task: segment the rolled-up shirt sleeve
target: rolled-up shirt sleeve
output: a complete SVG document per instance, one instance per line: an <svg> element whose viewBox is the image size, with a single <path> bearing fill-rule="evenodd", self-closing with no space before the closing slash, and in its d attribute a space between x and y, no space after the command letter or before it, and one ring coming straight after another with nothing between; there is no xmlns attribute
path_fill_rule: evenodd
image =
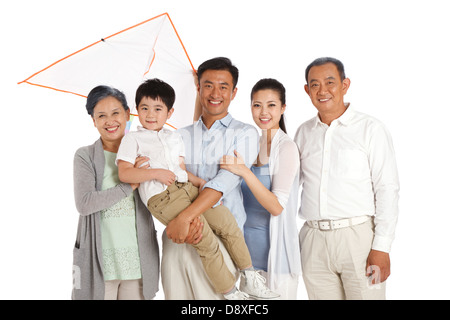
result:
<svg viewBox="0 0 450 320"><path fill-rule="evenodd" d="M234 155L235 149L241 155L244 160L245 164L249 169L254 162L258 154L259 140L258 133L256 129L252 127L248 128L240 129L238 133L234 138L234 143L231 144L226 153L228 155ZM222 193L222 197L226 196L229 192L237 187L241 182L241 177L232 173L228 170L220 169L217 175L206 183L204 187L213 189Z"/></svg>

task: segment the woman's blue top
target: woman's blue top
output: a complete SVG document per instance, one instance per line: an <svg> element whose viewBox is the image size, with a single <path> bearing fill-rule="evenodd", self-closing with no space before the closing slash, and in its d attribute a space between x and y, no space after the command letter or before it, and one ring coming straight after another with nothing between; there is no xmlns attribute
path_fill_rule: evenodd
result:
<svg viewBox="0 0 450 320"><path fill-rule="evenodd" d="M258 270L263 270L267 272L268 261L268 257L270 246L270 221L271 215L256 199L244 180L241 185L243 196L244 205L247 217L244 227L244 237L249 250L254 268ZM252 166L251 170L255 175L268 190L271 190L271 183L268 164L260 167Z"/></svg>

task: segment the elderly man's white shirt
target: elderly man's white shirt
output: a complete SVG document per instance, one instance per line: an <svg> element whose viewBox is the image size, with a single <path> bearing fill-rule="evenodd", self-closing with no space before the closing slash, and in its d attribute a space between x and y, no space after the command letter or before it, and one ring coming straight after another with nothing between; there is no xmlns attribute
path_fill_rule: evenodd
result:
<svg viewBox="0 0 450 320"><path fill-rule="evenodd" d="M302 124L297 131L294 140L299 147L301 166L300 179L303 186L299 216L306 220L318 220L329 219L334 220L365 215L375 215L375 236L372 249L389 252L393 241L398 214L398 200L399 182L393 145L390 134L382 123L373 117L354 111L352 107L348 107L345 113L329 126L321 122L318 116Z"/></svg>

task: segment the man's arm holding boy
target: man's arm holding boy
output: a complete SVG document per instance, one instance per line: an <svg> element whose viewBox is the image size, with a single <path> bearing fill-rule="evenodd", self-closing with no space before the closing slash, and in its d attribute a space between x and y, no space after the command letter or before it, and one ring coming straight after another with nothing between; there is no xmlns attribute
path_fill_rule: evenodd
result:
<svg viewBox="0 0 450 320"><path fill-rule="evenodd" d="M168 238L177 243L184 243L190 221L198 217L210 208L216 205L226 193L240 184L241 178L226 170L221 169L216 176L205 184L203 189L195 200L173 220L167 226L166 231ZM255 128L250 127L246 130L242 130L237 134L235 143L231 145L228 151L229 154L234 154L234 150L238 150L240 154L244 155L245 162L248 167L252 165L258 154L258 133Z"/></svg>
<svg viewBox="0 0 450 320"><path fill-rule="evenodd" d="M137 142L133 139L128 139L128 137L124 137L119 150L117 164L118 168L119 178L122 182L136 184L151 180L157 180L167 185L171 184L175 181L176 175L172 171L163 169L150 169L148 163L149 158L140 156L133 150L137 150ZM188 233L184 242L191 244L196 244L202 239L202 234L203 226L199 218L192 220L188 227ZM134 165L129 161L134 158L140 159L139 164ZM141 161L144 157L148 161Z"/></svg>

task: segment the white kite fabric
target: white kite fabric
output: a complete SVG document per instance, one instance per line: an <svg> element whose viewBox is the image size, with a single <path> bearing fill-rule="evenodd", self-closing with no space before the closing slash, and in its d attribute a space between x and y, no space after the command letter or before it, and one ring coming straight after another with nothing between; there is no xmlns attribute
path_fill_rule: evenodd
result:
<svg viewBox="0 0 450 320"><path fill-rule="evenodd" d="M102 39L56 62L19 83L25 83L87 97L90 90L99 85L108 85L116 88L125 93L132 114L136 114L135 97L136 88L146 79L158 78L170 84L176 92L176 98L174 106L175 111L167 124L174 129L192 124L196 99L195 70L182 42L168 14L165 13Z"/></svg>

